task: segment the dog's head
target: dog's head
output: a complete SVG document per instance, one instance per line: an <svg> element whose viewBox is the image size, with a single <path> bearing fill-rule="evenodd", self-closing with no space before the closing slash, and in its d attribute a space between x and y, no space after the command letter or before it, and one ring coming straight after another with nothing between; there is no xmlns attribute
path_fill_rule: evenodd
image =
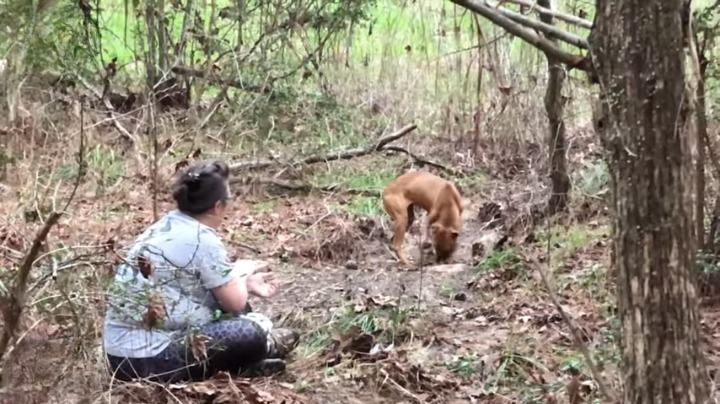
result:
<svg viewBox="0 0 720 404"><path fill-rule="evenodd" d="M446 261L455 251L457 247L457 240L460 233L455 229L444 226L439 223L432 224L433 236L433 245L438 262Z"/></svg>

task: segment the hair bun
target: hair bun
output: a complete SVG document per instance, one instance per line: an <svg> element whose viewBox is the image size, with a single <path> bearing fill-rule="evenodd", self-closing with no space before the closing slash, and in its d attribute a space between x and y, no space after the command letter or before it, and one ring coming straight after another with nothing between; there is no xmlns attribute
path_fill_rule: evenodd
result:
<svg viewBox="0 0 720 404"><path fill-rule="evenodd" d="M229 174L229 168L227 164L221 161L215 161L210 164L210 167L212 167L213 172L218 173L223 177L227 177Z"/></svg>

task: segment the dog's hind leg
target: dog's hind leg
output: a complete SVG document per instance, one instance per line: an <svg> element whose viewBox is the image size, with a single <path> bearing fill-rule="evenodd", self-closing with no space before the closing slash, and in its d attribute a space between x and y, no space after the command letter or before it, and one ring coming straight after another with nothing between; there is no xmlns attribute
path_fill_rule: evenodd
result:
<svg viewBox="0 0 720 404"><path fill-rule="evenodd" d="M409 231L411 226L413 225L415 218L414 204L409 204L407 207L407 218L408 218L407 222L406 231Z"/></svg>
<svg viewBox="0 0 720 404"><path fill-rule="evenodd" d="M403 247L405 235L410 223L408 212L411 211L407 206L404 206L403 200L387 195L383 197L383 204L386 211L392 218L394 222L394 233L391 242L392 249L402 263L409 265L409 261L403 252Z"/></svg>

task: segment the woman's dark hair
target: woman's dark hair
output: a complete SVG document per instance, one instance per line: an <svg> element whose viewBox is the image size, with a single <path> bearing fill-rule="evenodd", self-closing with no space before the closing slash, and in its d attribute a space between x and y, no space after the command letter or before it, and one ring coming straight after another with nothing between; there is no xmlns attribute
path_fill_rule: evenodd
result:
<svg viewBox="0 0 720 404"><path fill-rule="evenodd" d="M173 189L173 197L176 202L178 208L181 212L194 215L204 213L211 209L218 201L229 199L229 191L227 181L229 177L229 167L224 162L216 161L210 163L196 164L185 169L175 183Z"/></svg>

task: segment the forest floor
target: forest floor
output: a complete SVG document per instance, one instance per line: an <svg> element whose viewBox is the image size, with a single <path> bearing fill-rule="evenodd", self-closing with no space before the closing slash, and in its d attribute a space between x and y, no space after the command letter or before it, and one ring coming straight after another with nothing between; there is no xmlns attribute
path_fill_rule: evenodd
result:
<svg viewBox="0 0 720 404"><path fill-rule="evenodd" d="M289 193L271 189L241 186L221 232L235 258L267 259L283 281L282 291L272 299L251 301L255 310L268 314L280 325L296 326L303 334L284 374L264 379L230 379L225 373L203 383L163 386L142 382L110 385L99 351L104 303L100 289L112 271L111 260L91 259L77 251L94 246L122 247L154 220L147 175L125 171L109 189L84 186L73 202L72 214L64 217L48 239L51 244L73 246L73 255L55 258L64 262L83 262L85 269L72 265L41 265L33 276L32 303L25 320L23 337L2 377L11 386L0 391L0 402L40 402L77 403L123 402L375 403L509 403L604 402L579 350L574 345L571 330L552 303L539 271L546 271L563 309L577 326L610 391L619 392L619 330L609 269L610 231L602 202L592 201L572 205L571 213L560 219L541 218L546 192L537 174L508 176L509 162L474 169L454 178L471 205L465 210L461 246L450 265L435 265L429 252L423 253L423 271L404 271L389 251L390 219L380 208L378 193L389 179L406 168L405 162L372 155L304 173L307 182L335 182L367 191L361 195L336 192ZM7 219L0 226L4 261L17 262L37 226L32 211L24 210L8 187L0 204ZM720 334L720 316L708 307L703 311L705 336ZM419 262L419 224L414 225L405 244L411 256ZM160 195L159 213L173 208L167 195ZM708 349L713 359L719 351L712 342Z"/></svg>

